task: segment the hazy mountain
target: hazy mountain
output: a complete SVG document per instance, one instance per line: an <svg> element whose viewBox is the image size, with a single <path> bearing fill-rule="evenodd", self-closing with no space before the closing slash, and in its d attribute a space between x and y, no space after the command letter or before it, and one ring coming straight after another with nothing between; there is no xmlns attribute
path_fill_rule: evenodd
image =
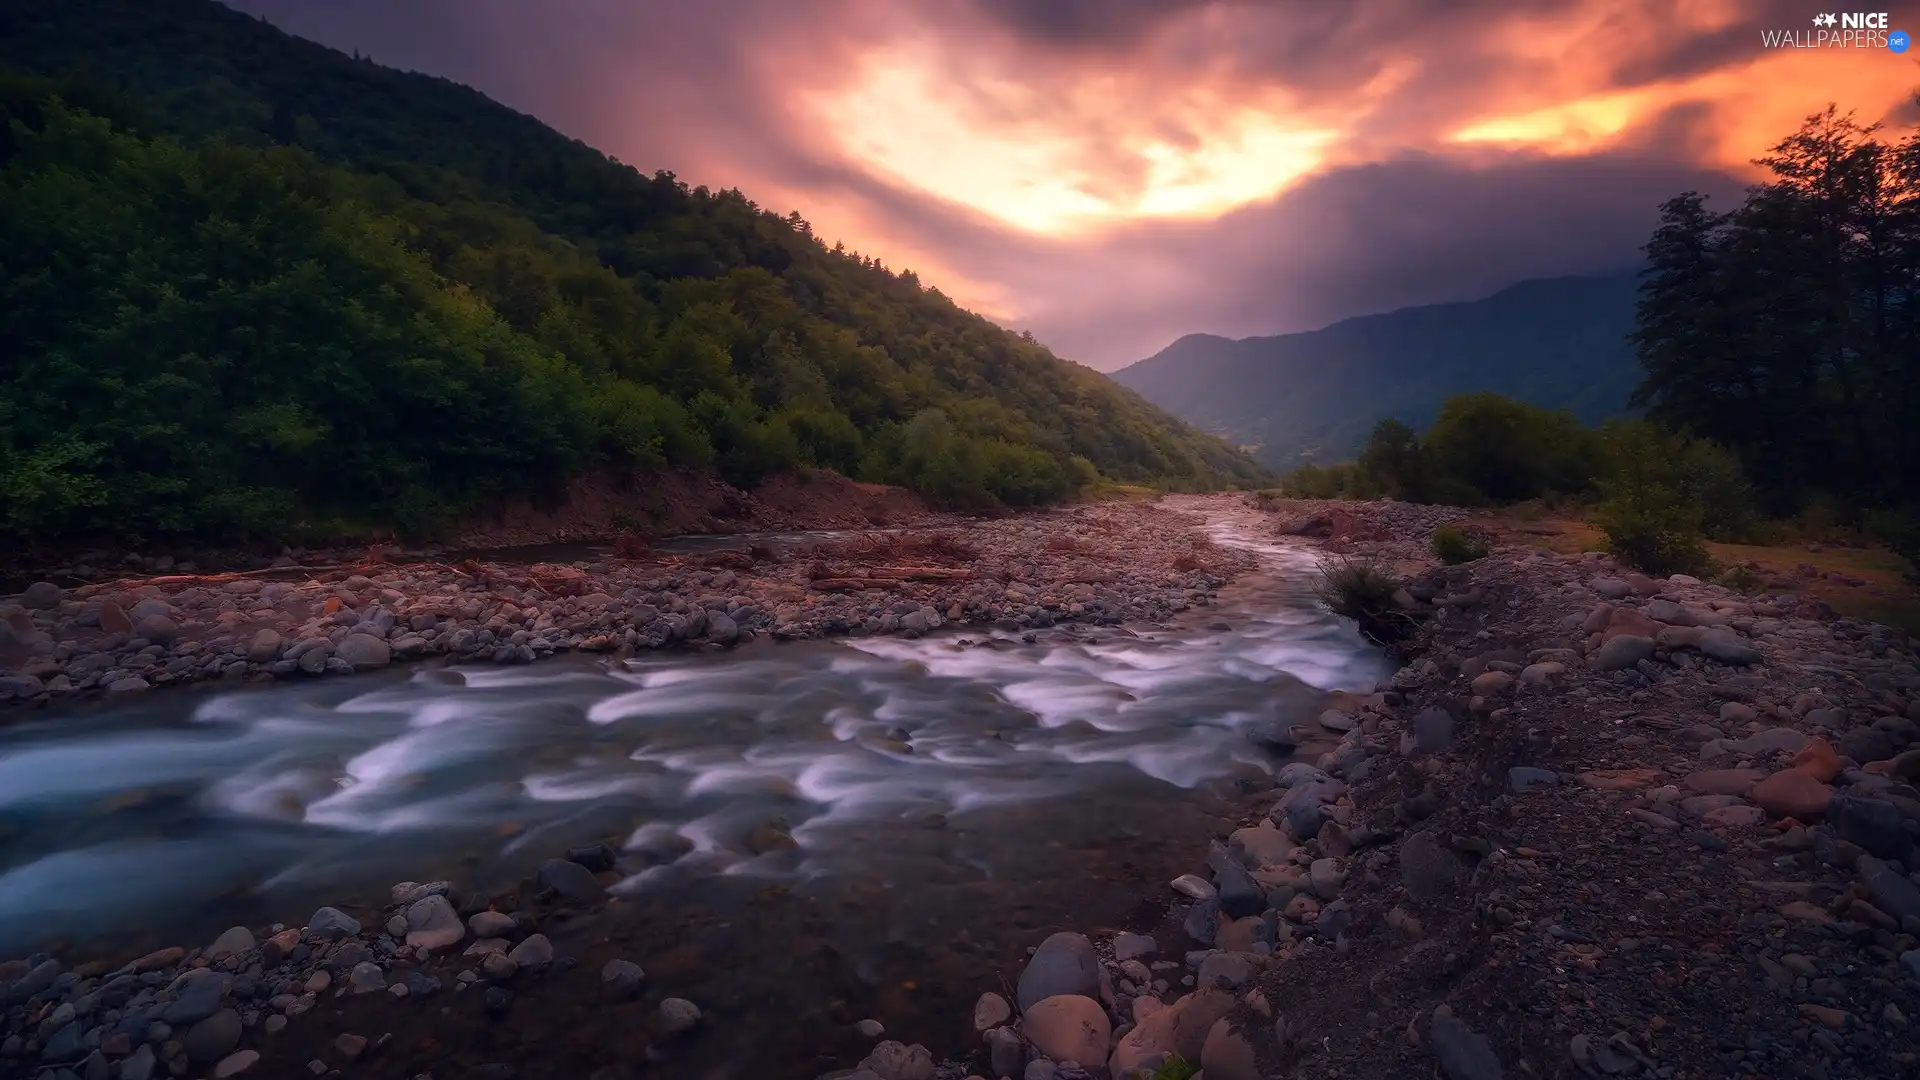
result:
<svg viewBox="0 0 1920 1080"><path fill-rule="evenodd" d="M1251 448L1263 463L1283 468L1307 460L1330 462L1352 457L1378 419L1392 416L1421 429L1433 419L1445 397L1487 389L1546 407L1570 409L1590 423L1623 413L1640 373L1626 336L1632 329L1636 291L1634 273L1527 280L1482 300L1414 307L1344 320L1317 331L1235 340L1204 334L1186 335L1155 355L1113 374L1117 381L1195 425Z"/></svg>

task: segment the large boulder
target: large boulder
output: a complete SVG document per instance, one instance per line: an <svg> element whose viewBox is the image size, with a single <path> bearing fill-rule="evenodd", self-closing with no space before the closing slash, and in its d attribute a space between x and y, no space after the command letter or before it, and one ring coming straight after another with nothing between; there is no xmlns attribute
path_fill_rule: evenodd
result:
<svg viewBox="0 0 1920 1080"><path fill-rule="evenodd" d="M1022 1020L1022 1032L1034 1046L1051 1059L1092 1065L1107 1060L1111 1034L1110 1022L1102 1006L1092 998L1075 994L1065 994L1044 998L1025 1011Z"/></svg>
<svg viewBox="0 0 1920 1080"><path fill-rule="evenodd" d="M387 642L371 634L365 633L350 633L335 648L333 656L352 665L356 670L384 667L391 661L391 649Z"/></svg>
<svg viewBox="0 0 1920 1080"><path fill-rule="evenodd" d="M1097 999L1099 995L1100 962L1092 944L1084 935L1071 932L1059 932L1048 937L1039 947L1022 972L1016 990L1016 1003L1023 1013L1044 999L1059 995L1078 995Z"/></svg>

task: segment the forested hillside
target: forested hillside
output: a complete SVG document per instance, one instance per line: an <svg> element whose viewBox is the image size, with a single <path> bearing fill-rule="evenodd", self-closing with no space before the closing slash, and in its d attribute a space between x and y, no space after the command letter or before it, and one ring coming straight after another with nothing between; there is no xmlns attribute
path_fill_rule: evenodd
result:
<svg viewBox="0 0 1920 1080"><path fill-rule="evenodd" d="M1434 421L1446 399L1459 393L1494 392L1549 409L1567 409L1590 424L1623 414L1639 373L1628 336L1634 324L1635 277L1620 275L1527 280L1481 300L1420 306L1344 320L1317 331L1237 340L1190 334L1155 355L1114 374L1115 380L1196 425L1251 447L1262 461L1276 467L1343 461L1358 452L1376 422L1388 418L1419 429Z"/></svg>
<svg viewBox="0 0 1920 1080"><path fill-rule="evenodd" d="M1105 478L1192 489L1261 479L1252 462L1092 372L961 309L911 275L818 241L803 220L660 173L649 177L461 86L352 59L205 0L24 0L0 9L0 61L12 69L0 90L0 533L12 540L277 537L390 524L421 532L493 496L544 489L585 468L709 463L739 485L802 462L909 487L957 505L1036 504Z"/></svg>

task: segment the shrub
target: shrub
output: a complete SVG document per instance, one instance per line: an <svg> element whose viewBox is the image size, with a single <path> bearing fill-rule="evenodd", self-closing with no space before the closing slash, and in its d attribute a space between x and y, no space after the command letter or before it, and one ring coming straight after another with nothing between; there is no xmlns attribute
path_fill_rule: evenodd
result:
<svg viewBox="0 0 1920 1080"><path fill-rule="evenodd" d="M1434 555L1450 566L1472 561L1485 557L1489 552L1489 546L1484 540L1470 535L1457 527L1449 525L1436 529L1431 540L1430 547Z"/></svg>
<svg viewBox="0 0 1920 1080"><path fill-rule="evenodd" d="M1707 570L1711 563L1703 543L1699 510L1672 487L1654 484L1638 487L1621 486L1596 510L1595 523L1604 534L1606 549L1632 567L1658 578L1676 573L1699 574Z"/></svg>
<svg viewBox="0 0 1920 1080"><path fill-rule="evenodd" d="M1865 522L1867 529L1893 553L1905 562L1904 574L1909 581L1920 585L1920 511L1908 509L1900 511L1876 511L1867 513Z"/></svg>
<svg viewBox="0 0 1920 1080"><path fill-rule="evenodd" d="M1400 587L1399 581L1377 563L1347 556L1327 555L1319 563L1322 577L1317 589L1319 598L1335 614L1354 620L1363 636L1378 645L1390 645L1411 635L1416 625L1412 617L1400 609L1394 598Z"/></svg>
<svg viewBox="0 0 1920 1080"><path fill-rule="evenodd" d="M1186 1061L1177 1054L1170 1054L1152 1073L1150 1080L1191 1080L1199 1071L1197 1066Z"/></svg>

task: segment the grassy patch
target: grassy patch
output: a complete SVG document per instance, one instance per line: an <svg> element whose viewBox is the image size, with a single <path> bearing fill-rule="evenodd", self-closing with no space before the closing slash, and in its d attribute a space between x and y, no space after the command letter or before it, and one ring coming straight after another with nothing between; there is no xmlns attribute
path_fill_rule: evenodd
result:
<svg viewBox="0 0 1920 1080"><path fill-rule="evenodd" d="M1320 560L1321 580L1317 592L1323 603L1336 614L1354 620L1363 637L1378 645L1389 646L1409 637L1417 627L1416 619L1400 608L1394 598L1401 586L1398 578L1378 563L1343 555L1326 555Z"/></svg>

